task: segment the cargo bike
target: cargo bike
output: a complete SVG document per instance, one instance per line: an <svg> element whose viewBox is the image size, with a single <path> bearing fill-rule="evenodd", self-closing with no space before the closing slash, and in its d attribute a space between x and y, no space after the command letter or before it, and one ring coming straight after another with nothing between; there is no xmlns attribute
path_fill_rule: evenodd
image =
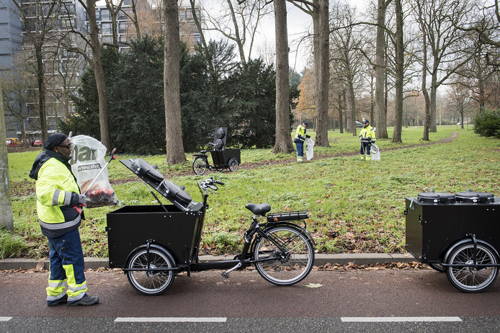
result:
<svg viewBox="0 0 500 333"><path fill-rule="evenodd" d="M227 279L231 272L253 265L261 276L270 283L280 286L290 286L304 279L311 271L315 256L314 242L306 229L307 211L302 211L268 214L271 208L268 204L251 204L245 205L253 214L248 230L244 233L242 252L230 260L201 262L199 258L200 243L205 215L207 210L209 193L218 189L223 183L212 178L197 183L202 195L202 202L195 202L183 188L165 179L157 170L142 159L121 160L121 163L173 204L165 206L151 190L159 205L126 206L107 214L107 225L109 257L109 268L122 268L130 283L139 293L147 295L158 295L164 293L173 282L176 275L181 272L194 272L215 269L225 270L221 275ZM302 221L303 226L293 223Z"/></svg>
<svg viewBox="0 0 500 333"><path fill-rule="evenodd" d="M450 193L428 192L421 193L415 198L406 198L406 249L416 258L422 262L428 264L437 271L446 273L449 281L454 287L463 292L473 293L484 291L493 285L498 274L500 255L500 198L496 197L490 193L467 191L454 194Z"/></svg>
<svg viewBox="0 0 500 333"><path fill-rule="evenodd" d="M201 175L205 174L208 170L213 170L217 171L228 170L232 172L237 171L241 162L240 149L224 149L222 150L201 150L199 153L193 154L194 157L192 165L193 172L197 175ZM208 153L210 152L212 158L213 164L209 164Z"/></svg>

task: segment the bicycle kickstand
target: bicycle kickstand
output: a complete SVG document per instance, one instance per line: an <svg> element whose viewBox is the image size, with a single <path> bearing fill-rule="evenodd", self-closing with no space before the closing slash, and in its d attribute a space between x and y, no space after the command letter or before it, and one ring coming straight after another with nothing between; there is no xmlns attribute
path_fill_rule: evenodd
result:
<svg viewBox="0 0 500 333"><path fill-rule="evenodd" d="M224 279L228 279L230 277L230 273L235 270L240 269L238 268L242 267L242 263L240 262L238 262L235 266L221 273L221 275Z"/></svg>

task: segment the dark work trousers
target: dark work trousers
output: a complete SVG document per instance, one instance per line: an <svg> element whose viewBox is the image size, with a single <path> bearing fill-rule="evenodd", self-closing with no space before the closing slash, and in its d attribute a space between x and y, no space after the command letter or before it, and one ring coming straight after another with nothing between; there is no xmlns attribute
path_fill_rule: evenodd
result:
<svg viewBox="0 0 500 333"><path fill-rule="evenodd" d="M296 140L295 142L297 151L297 156L303 157L304 154L303 151L304 142L300 140Z"/></svg>
<svg viewBox="0 0 500 333"><path fill-rule="evenodd" d="M360 153L361 155L366 154L366 155L370 155L371 143L369 142L361 142Z"/></svg>
<svg viewBox="0 0 500 333"><path fill-rule="evenodd" d="M87 287L84 272L84 258L80 238L79 230L75 229L57 238L48 238L49 246L50 274L47 292L48 300L53 300L59 298L63 295L64 291L63 287L67 285L68 301L78 300L86 293Z"/></svg>

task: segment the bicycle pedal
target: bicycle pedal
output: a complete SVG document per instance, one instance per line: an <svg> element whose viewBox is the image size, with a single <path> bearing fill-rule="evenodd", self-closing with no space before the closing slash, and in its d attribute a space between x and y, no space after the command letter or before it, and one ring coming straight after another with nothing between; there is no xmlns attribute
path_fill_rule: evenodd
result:
<svg viewBox="0 0 500 333"><path fill-rule="evenodd" d="M222 278L227 279L229 279L230 275L230 274L226 272L222 272L221 274Z"/></svg>

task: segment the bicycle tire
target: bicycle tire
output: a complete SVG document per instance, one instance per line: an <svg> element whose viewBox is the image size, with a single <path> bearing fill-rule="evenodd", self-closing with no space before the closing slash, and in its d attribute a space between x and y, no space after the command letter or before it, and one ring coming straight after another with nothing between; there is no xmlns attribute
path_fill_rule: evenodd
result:
<svg viewBox="0 0 500 333"><path fill-rule="evenodd" d="M175 277L174 271L151 272L145 271L127 271L127 275L129 282L140 294L147 295L159 295L164 293L173 282ZM172 268L176 265L174 259L166 249L159 247L154 247L149 249L149 268ZM137 250L131 257L126 268L147 269L148 255L148 250L144 247Z"/></svg>
<svg viewBox="0 0 500 333"><path fill-rule="evenodd" d="M268 228L265 232L266 236L273 237L286 246L289 252L284 253L273 243L267 238L263 237L257 238L254 247L254 264L258 272L264 279L273 284L280 286L291 286L303 280L310 272L314 263L314 246L308 235L300 228L282 224ZM259 260L271 259L276 256L275 260L259 262Z"/></svg>
<svg viewBox="0 0 500 333"><path fill-rule="evenodd" d="M470 293L477 293L482 292L489 288L495 281L498 274L498 267L489 267L478 269L471 267L447 267L447 275L448 279L455 288L463 292ZM475 255L477 263L482 264L490 264L497 265L498 259L494 251L488 246L484 244L478 244L475 246L473 242L467 242L454 249L449 255L448 264L473 264L474 251L476 251Z"/></svg>
<svg viewBox="0 0 500 333"><path fill-rule="evenodd" d="M196 157L193 161L192 167L193 171L196 175L201 175L205 174L205 173L208 168L208 164L206 159L201 157Z"/></svg>

